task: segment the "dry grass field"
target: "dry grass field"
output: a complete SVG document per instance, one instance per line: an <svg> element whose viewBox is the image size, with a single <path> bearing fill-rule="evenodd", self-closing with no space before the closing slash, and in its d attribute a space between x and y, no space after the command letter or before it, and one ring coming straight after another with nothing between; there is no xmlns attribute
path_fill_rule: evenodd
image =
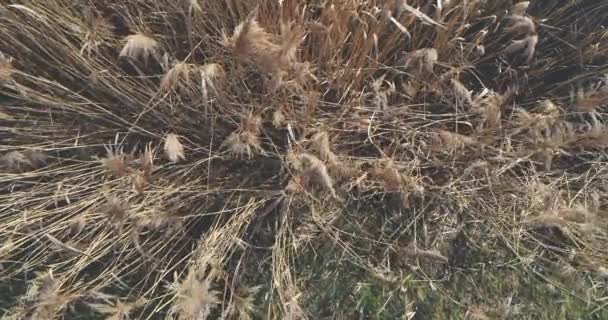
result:
<svg viewBox="0 0 608 320"><path fill-rule="evenodd" d="M0 319L408 319L608 319L608 1L592 0L385 0L0 0Z"/></svg>

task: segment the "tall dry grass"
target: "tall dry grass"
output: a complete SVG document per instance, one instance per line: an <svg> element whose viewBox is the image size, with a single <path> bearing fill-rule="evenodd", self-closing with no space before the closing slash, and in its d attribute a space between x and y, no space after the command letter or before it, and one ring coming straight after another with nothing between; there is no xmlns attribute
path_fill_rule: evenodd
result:
<svg viewBox="0 0 608 320"><path fill-rule="evenodd" d="M455 261L443 249L456 229L470 228L473 243L486 237L503 239L515 251L543 247L534 258L548 261L561 256L582 271L600 275L608 265L606 217L606 168L608 84L607 3L603 1L372 1L125 1L14 0L0 5L0 266L1 282L29 281L29 286L5 313L7 318L53 319L86 309L115 319L168 317L181 319L230 318L317 319L307 307L310 285L294 271L299 255L320 242L331 241L355 263L366 266L374 260L360 254L337 223L351 207L396 198L399 213L414 213L404 218L401 236L375 239L380 247L397 252L412 264L437 264L455 268ZM482 224L488 234L474 235Z"/></svg>

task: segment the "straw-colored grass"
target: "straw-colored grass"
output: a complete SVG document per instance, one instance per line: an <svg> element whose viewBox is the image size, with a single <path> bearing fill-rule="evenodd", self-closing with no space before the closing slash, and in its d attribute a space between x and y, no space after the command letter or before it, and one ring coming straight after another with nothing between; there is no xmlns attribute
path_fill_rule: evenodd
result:
<svg viewBox="0 0 608 320"><path fill-rule="evenodd" d="M608 319L606 280L608 276L608 128L606 112L608 105L608 2L595 0L519 1L449 0L231 1L175 0L134 1L10 0L0 5L0 286L0 307L6 319L178 319Z"/></svg>

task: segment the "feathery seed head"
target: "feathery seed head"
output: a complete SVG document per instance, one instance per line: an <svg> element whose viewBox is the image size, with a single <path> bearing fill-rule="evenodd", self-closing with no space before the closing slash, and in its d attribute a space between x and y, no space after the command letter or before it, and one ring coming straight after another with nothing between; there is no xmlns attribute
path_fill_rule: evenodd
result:
<svg viewBox="0 0 608 320"><path fill-rule="evenodd" d="M315 148L318 153L321 160L327 164L332 166L334 165L338 165L338 161L337 156L333 153L327 132L323 131L317 133L312 137L312 141Z"/></svg>
<svg viewBox="0 0 608 320"><path fill-rule="evenodd" d="M458 100L466 103L470 105L471 104L473 103L471 95L471 93L461 82L456 79L451 79L452 88L454 93L454 94Z"/></svg>
<svg viewBox="0 0 608 320"><path fill-rule="evenodd" d="M166 73L161 80L160 87L162 91L169 91L176 88L180 81L184 81L186 84L190 83L190 73L194 65L181 62L177 63L171 68Z"/></svg>
<svg viewBox="0 0 608 320"><path fill-rule="evenodd" d="M523 1L513 5L510 12L512 16L520 16L524 15L529 6L530 2L531 1Z"/></svg>
<svg viewBox="0 0 608 320"><path fill-rule="evenodd" d="M437 133L438 142L442 145L446 146L449 150L461 149L467 146L474 146L478 144L477 140L471 137L467 136L457 133L444 130L438 130Z"/></svg>
<svg viewBox="0 0 608 320"><path fill-rule="evenodd" d="M402 176L396 168L394 162L390 159L386 164L384 169L380 173L381 178L384 182L384 188L386 192L397 192L401 191L403 182Z"/></svg>
<svg viewBox="0 0 608 320"><path fill-rule="evenodd" d="M255 135L259 135L261 131L262 122L262 118L259 116L252 114L254 113L249 113L242 121L241 127L242 131L246 131L251 133Z"/></svg>
<svg viewBox="0 0 608 320"><path fill-rule="evenodd" d="M301 175L303 184L305 187L318 186L331 193L333 197L337 199L339 198L334 188L333 180L329 174L328 170L326 166L320 159L313 155L306 153L302 153L304 154L299 155L299 160L303 169L304 169Z"/></svg>
<svg viewBox="0 0 608 320"><path fill-rule="evenodd" d="M10 151L2 156L0 159L0 164L7 170L11 172L19 172L31 167L32 163L22 152L18 151Z"/></svg>
<svg viewBox="0 0 608 320"><path fill-rule="evenodd" d="M183 146L179 139L179 136L173 133L169 133L165 138L164 147L165 154L170 161L175 163L185 159L184 147Z"/></svg>
<svg viewBox="0 0 608 320"><path fill-rule="evenodd" d="M258 136L253 133L249 131L245 131L237 130L229 135L226 139L222 144L223 146L227 147L230 153L237 158L246 158L251 159L251 158L255 152L264 152L260 144Z"/></svg>
<svg viewBox="0 0 608 320"><path fill-rule="evenodd" d="M241 121L240 127L230 134L222 144L223 147L227 147L230 153L238 158L241 158L245 157L250 159L254 152L263 153L263 150L260 144L259 137L261 132L262 118L250 112L247 116L243 117Z"/></svg>
<svg viewBox="0 0 608 320"><path fill-rule="evenodd" d="M68 229L69 233L72 237L74 237L81 233L84 229L86 225L86 221L84 217L80 215L76 217L70 222Z"/></svg>
<svg viewBox="0 0 608 320"><path fill-rule="evenodd" d="M278 36L270 34L263 29L254 18L254 12L247 19L236 27L231 38L224 38L224 45L233 51L237 57L254 64L261 70L272 77L272 89L275 89L282 84L284 76L289 75L296 76L301 79L304 73L308 74L310 71L309 65L298 62L296 55L297 48L303 37L303 32L292 24L281 24L281 32Z"/></svg>
<svg viewBox="0 0 608 320"><path fill-rule="evenodd" d="M505 49L505 54L511 54L520 51L524 51L520 54L526 58L527 63L531 63L533 59L538 41L538 35L530 35L520 40L513 40L511 44Z"/></svg>
<svg viewBox="0 0 608 320"><path fill-rule="evenodd" d="M505 102L505 95L501 95L493 91L489 90L485 90L476 97L472 104L472 110L477 113L481 115L481 120L480 127L485 126L492 128L496 128L500 127L501 123L502 112L503 106Z"/></svg>
<svg viewBox="0 0 608 320"><path fill-rule="evenodd" d="M191 320L203 320L208 317L212 309L216 307L220 302L218 297L219 293L211 288L211 279L208 278L203 280L198 279L195 273L191 271L185 279L180 283L174 286L176 301L175 305L177 313L180 317L180 319Z"/></svg>
<svg viewBox="0 0 608 320"><path fill-rule="evenodd" d="M102 212L106 215L113 225L117 226L121 226L126 220L127 216L127 211L129 207L127 203L123 202L118 198L113 196L106 196L106 202L103 208L102 207Z"/></svg>
<svg viewBox="0 0 608 320"><path fill-rule="evenodd" d="M154 170L154 166L155 150L151 145L147 145L145 148L144 152L141 156L141 159L140 159L142 171L146 179L150 179L151 175Z"/></svg>
<svg viewBox="0 0 608 320"><path fill-rule="evenodd" d="M196 13L194 14L199 14L203 12L203 10L200 4L199 5L199 0L187 0L189 5L189 12Z"/></svg>
<svg viewBox="0 0 608 320"><path fill-rule="evenodd" d="M31 164L33 168L41 168L47 165L48 163L49 155L46 153L40 150L31 150L26 152L26 155Z"/></svg>
<svg viewBox="0 0 608 320"><path fill-rule="evenodd" d="M127 157L123 152L121 148L113 148L109 146L105 146L106 152L106 157L101 160L102 163L110 173L117 177L122 177L126 175L130 170L127 161Z"/></svg>
<svg viewBox="0 0 608 320"><path fill-rule="evenodd" d="M595 110L603 105L608 105L608 86L604 86L602 87L593 89L586 91L580 88L577 92L574 105L575 110L579 112L594 112Z"/></svg>
<svg viewBox="0 0 608 320"><path fill-rule="evenodd" d="M232 301L227 310L226 313L229 317L237 318L241 320L253 320L253 313L255 309L254 301L255 299L255 295L260 288L258 287L249 287L239 286L235 291L232 297Z"/></svg>
<svg viewBox="0 0 608 320"><path fill-rule="evenodd" d="M13 58L7 55L6 55L0 51L0 83L3 81L8 80L15 71L12 65Z"/></svg>
<svg viewBox="0 0 608 320"><path fill-rule="evenodd" d="M126 320L131 319L130 315L133 311L135 309L142 306L146 303L146 300L142 298L129 302L124 302L117 298L103 294L98 293L96 296L104 300L100 303L88 303L87 305L92 308L95 312L106 315L106 320Z"/></svg>
<svg viewBox="0 0 608 320"><path fill-rule="evenodd" d="M408 54L405 60L405 67L415 70L420 74L424 73L432 73L434 68L435 63L438 61L438 53L436 49L432 48L422 48L424 49L419 49Z"/></svg>
<svg viewBox="0 0 608 320"><path fill-rule="evenodd" d="M160 56L159 51L159 45L157 41L145 35L139 33L137 34L130 35L125 38L125 44L119 55L121 57L127 57L134 60L143 60L144 65L147 65L149 60L150 56L159 60Z"/></svg>
<svg viewBox="0 0 608 320"><path fill-rule="evenodd" d="M208 63L199 67L202 79L205 81L212 83L217 80L222 78L226 76L225 75L222 66L216 63Z"/></svg>
<svg viewBox="0 0 608 320"><path fill-rule="evenodd" d="M534 22L531 18L524 16L519 15L515 15L510 17L510 22L507 28L507 32L514 36L514 37L530 35L536 34L536 27Z"/></svg>
<svg viewBox="0 0 608 320"><path fill-rule="evenodd" d="M273 126L276 128L282 128L284 127L286 123L286 119L284 113L280 110L282 109L278 109L273 113L272 120Z"/></svg>

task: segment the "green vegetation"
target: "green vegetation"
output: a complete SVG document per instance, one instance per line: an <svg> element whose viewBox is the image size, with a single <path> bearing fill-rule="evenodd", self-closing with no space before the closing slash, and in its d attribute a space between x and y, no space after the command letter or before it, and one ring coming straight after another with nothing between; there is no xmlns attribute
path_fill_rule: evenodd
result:
<svg viewBox="0 0 608 320"><path fill-rule="evenodd" d="M0 5L0 311L5 319L608 319L608 117L608 2L595 0L519 1L454 0L220 1L194 0L9 0Z"/></svg>

